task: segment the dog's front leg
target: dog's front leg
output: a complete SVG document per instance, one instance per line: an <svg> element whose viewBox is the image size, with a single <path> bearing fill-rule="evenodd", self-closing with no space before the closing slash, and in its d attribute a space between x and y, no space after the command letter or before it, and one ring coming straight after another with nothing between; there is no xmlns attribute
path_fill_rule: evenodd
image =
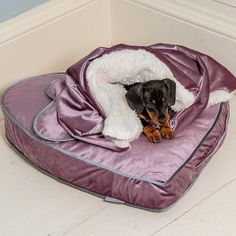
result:
<svg viewBox="0 0 236 236"><path fill-rule="evenodd" d="M173 139L174 137L174 133L171 127L170 126L170 121L168 118L168 120L164 125L160 127L161 136L166 139Z"/></svg>
<svg viewBox="0 0 236 236"><path fill-rule="evenodd" d="M150 124L145 126L144 125L143 131L146 136L150 142L155 143L157 143L161 141L161 133L151 125Z"/></svg>

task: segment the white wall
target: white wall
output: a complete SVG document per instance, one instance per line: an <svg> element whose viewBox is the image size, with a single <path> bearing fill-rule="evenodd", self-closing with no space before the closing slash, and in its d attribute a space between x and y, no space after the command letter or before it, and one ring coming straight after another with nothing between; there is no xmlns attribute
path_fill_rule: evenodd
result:
<svg viewBox="0 0 236 236"><path fill-rule="evenodd" d="M214 5L212 0L161 0L112 0L111 5L112 27L112 40L113 44L122 43L142 45L147 45L161 42L184 45L209 54L228 67L236 76L236 67L235 63L236 53L236 9L218 3Z"/></svg>
<svg viewBox="0 0 236 236"><path fill-rule="evenodd" d="M0 24L0 94L7 87L18 80L34 75L52 72L65 71L67 67L97 47L120 43L125 43L135 45L147 45L162 42L184 45L209 54L225 65L236 75L236 68L235 64L236 52L236 9L212 0L98 0L51 0L17 17ZM219 0L225 2L230 3L230 0Z"/></svg>
<svg viewBox="0 0 236 236"><path fill-rule="evenodd" d="M31 11L4 23L0 27L0 93L7 87L20 79L34 75L52 72L65 71L67 67L78 60L96 47L101 46L110 46L110 35L109 5L107 0L82 0L78 1L70 0L57 0L56 2L52 1L42 5L36 8Z"/></svg>

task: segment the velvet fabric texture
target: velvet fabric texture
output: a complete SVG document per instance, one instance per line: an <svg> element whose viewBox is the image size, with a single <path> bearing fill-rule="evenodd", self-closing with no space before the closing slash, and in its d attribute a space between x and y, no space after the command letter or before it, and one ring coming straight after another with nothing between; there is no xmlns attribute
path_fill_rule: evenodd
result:
<svg viewBox="0 0 236 236"><path fill-rule="evenodd" d="M171 71L176 79L187 89L195 95L195 101L191 106L184 110L172 115L171 124L176 133L185 129L196 120L207 107L216 103L227 101L236 89L236 81L233 75L224 67L208 56L185 47L162 44L157 44L152 46L142 47L123 45L117 45L111 48L98 48L80 61L68 68L66 77L63 80L59 79L51 83L47 90L47 94L54 100L51 104L38 114L34 122L34 127L37 134L44 139L52 141L62 141L71 140L72 138L80 140L116 151L122 151L127 150L127 147L120 147L102 134L103 122L106 117L101 107L91 93L86 78L86 71L90 63L96 59L106 54L127 49L134 50L143 49L153 54L165 64ZM219 95L216 100L212 95ZM227 96L222 96L222 90Z"/></svg>
<svg viewBox="0 0 236 236"><path fill-rule="evenodd" d="M131 148L122 152L114 152L113 150L75 139L62 142L49 141L41 138L36 135L33 128L33 122L36 115L52 101L45 93L45 89L49 83L57 79L64 80L67 75L63 74L49 74L22 81L9 89L3 96L2 107L5 118L5 129L7 138L13 146L17 148L30 162L48 174L52 175L60 180L76 187L82 188L91 192L105 197L107 196L118 199L124 203L155 210L165 209L176 202L189 187L193 184L195 180L212 156L219 148L223 142L226 133L229 115L229 110L228 103L217 104L205 109L186 129L176 130L176 137L172 140L164 140L160 143L155 145L147 141L143 134L139 138L131 143Z"/></svg>
<svg viewBox="0 0 236 236"><path fill-rule="evenodd" d="M216 104L209 106L209 100L215 100L211 96L212 92L224 91L231 95L236 87L236 80L229 71L210 57L195 51L179 46L158 44L153 46L141 47L152 52L168 66L176 78L188 89L193 92L196 98L194 104L187 109L180 112L172 114L172 125L175 130L175 138L171 140L163 140L158 144L151 144L143 134L131 143L131 148L127 149L118 147L112 142L104 138L102 134L96 130L98 124L102 123L105 117L100 107L93 98L83 77L87 67L91 60L111 51L127 48L135 49L140 48L123 45L119 45L109 49L101 47L68 69L66 73L56 73L38 76L20 82L8 89L2 97L2 107L4 114L6 136L10 143L15 147L34 165L48 174L66 183L104 197L114 198L124 203L153 210L163 210L174 204L194 182L215 152L220 148L226 135L229 116L229 102L220 103L216 98Z"/></svg>

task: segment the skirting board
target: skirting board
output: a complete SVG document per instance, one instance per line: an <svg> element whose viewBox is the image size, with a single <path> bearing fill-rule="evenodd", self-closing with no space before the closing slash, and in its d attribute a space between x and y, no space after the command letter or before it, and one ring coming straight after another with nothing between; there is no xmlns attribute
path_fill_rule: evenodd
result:
<svg viewBox="0 0 236 236"><path fill-rule="evenodd" d="M235 59L236 55L236 19L231 16L236 9L230 9L219 0L137 0L51 0L19 16L0 24L0 59L1 63L0 72L1 76L0 93L8 86L20 79L38 74L63 71L70 65L97 47L120 43L125 43L133 45L146 45L160 42L184 45L209 54L228 67L236 75ZM212 9L213 2L221 4Z"/></svg>
<svg viewBox="0 0 236 236"><path fill-rule="evenodd" d="M110 46L111 38L110 33L109 0L52 0L21 15L0 24L0 59L1 63L0 72L1 76L0 95L5 88L19 80L28 77L39 74L64 71L69 66L77 61L95 48L101 46Z"/></svg>
<svg viewBox="0 0 236 236"><path fill-rule="evenodd" d="M148 45L160 42L175 44L181 44L206 53L215 58L229 69L236 75L236 68L235 64L236 52L236 20L234 16L236 15L236 9L225 9L225 5L212 7L213 0L138 0L111 0L112 32L112 44L122 43L144 45ZM223 11L229 14L223 15L218 12Z"/></svg>

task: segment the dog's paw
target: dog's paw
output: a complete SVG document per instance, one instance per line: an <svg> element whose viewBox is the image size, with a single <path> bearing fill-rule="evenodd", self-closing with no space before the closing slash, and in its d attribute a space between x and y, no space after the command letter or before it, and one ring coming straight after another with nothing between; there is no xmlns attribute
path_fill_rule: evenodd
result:
<svg viewBox="0 0 236 236"><path fill-rule="evenodd" d="M157 130L151 126L148 126L144 127L144 133L149 141L153 143L159 143L161 140L161 133Z"/></svg>
<svg viewBox="0 0 236 236"><path fill-rule="evenodd" d="M166 139L173 139L174 138L174 134L173 130L169 127L163 127L161 130L161 136Z"/></svg>
<svg viewBox="0 0 236 236"><path fill-rule="evenodd" d="M161 133L159 131L155 130L151 133L149 133L146 135L149 141L153 143L159 143L161 140Z"/></svg>

